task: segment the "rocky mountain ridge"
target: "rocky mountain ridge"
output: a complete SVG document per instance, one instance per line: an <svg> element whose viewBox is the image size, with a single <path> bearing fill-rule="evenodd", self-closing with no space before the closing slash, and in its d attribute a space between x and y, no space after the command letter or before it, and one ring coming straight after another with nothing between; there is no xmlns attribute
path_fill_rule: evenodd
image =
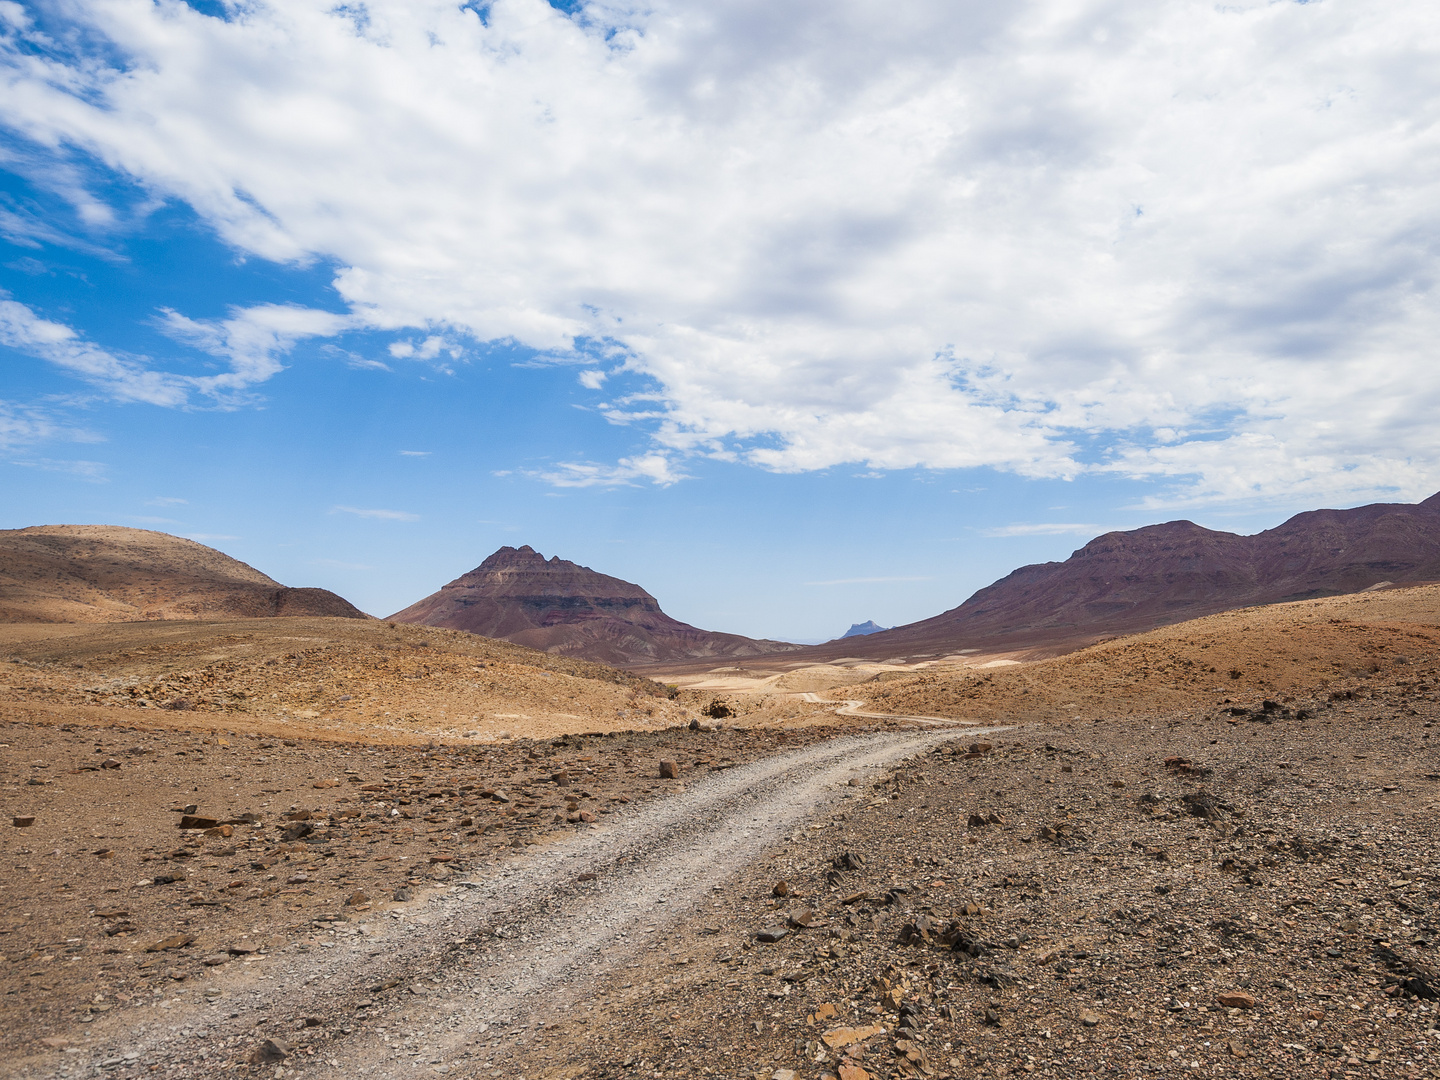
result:
<svg viewBox="0 0 1440 1080"><path fill-rule="evenodd" d="M517 548L503 546L474 569L389 618L393 621L462 630L549 652L576 656L618 666L682 660L752 656L794 650L800 646L702 630L665 615L655 598L639 586L554 556L548 560L528 545Z"/></svg>
<svg viewBox="0 0 1440 1080"><path fill-rule="evenodd" d="M1351 593L1387 585L1440 581L1440 497L1439 493L1417 504L1377 503L1346 510L1324 509L1297 514L1273 529L1249 536L1208 529L1184 519L1096 537L1063 561L1024 566L976 593L959 606L928 619L805 651L807 661L842 656L893 657L975 650L991 653L1009 650L1065 651L1108 637L1144 631L1230 609Z"/></svg>

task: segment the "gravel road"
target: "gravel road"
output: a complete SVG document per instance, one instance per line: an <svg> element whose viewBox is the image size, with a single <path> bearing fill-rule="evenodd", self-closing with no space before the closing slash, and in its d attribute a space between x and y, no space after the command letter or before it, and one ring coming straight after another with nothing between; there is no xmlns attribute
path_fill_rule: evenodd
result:
<svg viewBox="0 0 1440 1080"><path fill-rule="evenodd" d="M689 789L534 854L515 857L407 910L334 925L313 946L293 946L261 962L218 969L207 1003L161 1002L141 1012L129 1011L97 1052L68 1056L62 1075L147 1076L212 1076L248 1059L269 1038L281 1043L288 1056L265 1063L265 1075L338 1070L338 1075L407 1076L506 1074L505 1061L584 993L592 979L638 958L668 927L692 914L706 893L817 814L862 790L847 783L955 737L954 726L947 729L843 737L710 775ZM975 735L1006 729L975 728Z"/></svg>

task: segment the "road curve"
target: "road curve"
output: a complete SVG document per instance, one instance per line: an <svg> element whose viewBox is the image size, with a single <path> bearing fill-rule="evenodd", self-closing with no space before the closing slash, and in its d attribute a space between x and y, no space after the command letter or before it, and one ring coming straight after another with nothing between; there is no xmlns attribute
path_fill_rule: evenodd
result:
<svg viewBox="0 0 1440 1080"><path fill-rule="evenodd" d="M971 720L903 714L891 714L861 711L864 701L852 699L847 699L842 705L834 710L836 715L890 720L914 723L921 726L974 726L980 722ZM832 700L820 698L816 693L806 692L801 695L802 699L808 703L835 704Z"/></svg>
<svg viewBox="0 0 1440 1080"><path fill-rule="evenodd" d="M692 914L702 897L813 816L860 792L847 781L930 749L956 735L953 728L841 737L709 775L692 786L539 851L507 860L402 913L377 913L358 924L338 923L311 952L283 951L256 965L221 967L211 983L220 992L212 1004L164 1003L126 1012L101 1029L90 1061L68 1060L80 1076L103 1064L107 1077L155 1076L212 1076L222 1062L240 1060L266 1037L284 1039L298 1017L315 1017L333 1037L317 1044L315 1058L346 1075L402 1078L444 1067L461 1076L498 1067L524 1043L523 1031L556 1014L594 977L641 952L666 927ZM367 1021L343 1034L363 1002ZM284 1062L287 1074L300 1064L297 1054Z"/></svg>

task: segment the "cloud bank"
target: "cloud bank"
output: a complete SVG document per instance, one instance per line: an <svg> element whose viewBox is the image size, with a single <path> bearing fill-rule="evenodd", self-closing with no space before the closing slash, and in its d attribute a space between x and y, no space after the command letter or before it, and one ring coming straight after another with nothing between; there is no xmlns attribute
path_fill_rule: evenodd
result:
<svg viewBox="0 0 1440 1080"><path fill-rule="evenodd" d="M1440 9L1412 0L1393 3L1153 0L922 0L901 6L845 0L592 1L568 15L539 0L228 3L220 19L171 0L98 0L55 5L41 22L3 2L4 124L31 149L64 164L77 206L99 199L76 173L124 174L157 196L187 201L239 252L279 261L333 260L348 316L253 309L218 327L172 318L174 332L231 362L226 390L272 377L289 343L344 328L405 335L392 357L421 356L461 337L506 341L593 365L583 384L610 418L649 430L654 446L617 466L561 465L552 482L577 485L674 480L686 455L707 454L777 470L988 466L1042 478L1101 471L1156 480L1169 501L1429 493L1440 483L1437 268L1440 233ZM119 392L164 405L181 389L19 318L33 350ZM642 398L603 398L621 373L653 386Z"/></svg>

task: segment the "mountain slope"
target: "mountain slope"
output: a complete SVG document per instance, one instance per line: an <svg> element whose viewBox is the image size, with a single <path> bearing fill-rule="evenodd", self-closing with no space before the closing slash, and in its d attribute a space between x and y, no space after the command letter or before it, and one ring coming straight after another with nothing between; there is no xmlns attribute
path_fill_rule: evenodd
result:
<svg viewBox="0 0 1440 1080"><path fill-rule="evenodd" d="M502 547L475 569L389 618L394 621L458 629L543 650L621 666L693 658L739 657L788 651L799 646L702 630L671 618L661 610L657 601L639 586L554 557L547 559L529 547Z"/></svg>
<svg viewBox="0 0 1440 1080"><path fill-rule="evenodd" d="M1320 510L1299 514L1273 529L1249 536L1211 530L1184 520L1098 536L1065 561L1024 566L975 594L959 606L929 619L847 642L846 650L865 649L864 656L978 648L988 652L1052 646L1141 631L1233 608L1355 592L1382 583L1440 581L1440 497L1440 493L1419 504L1374 504L1349 510Z"/></svg>
<svg viewBox="0 0 1440 1080"><path fill-rule="evenodd" d="M0 622L91 623L171 619L218 619L281 616L327 616L369 618L348 602L324 588L287 588L252 567L199 543L159 532L112 526L58 525L0 531Z"/></svg>

